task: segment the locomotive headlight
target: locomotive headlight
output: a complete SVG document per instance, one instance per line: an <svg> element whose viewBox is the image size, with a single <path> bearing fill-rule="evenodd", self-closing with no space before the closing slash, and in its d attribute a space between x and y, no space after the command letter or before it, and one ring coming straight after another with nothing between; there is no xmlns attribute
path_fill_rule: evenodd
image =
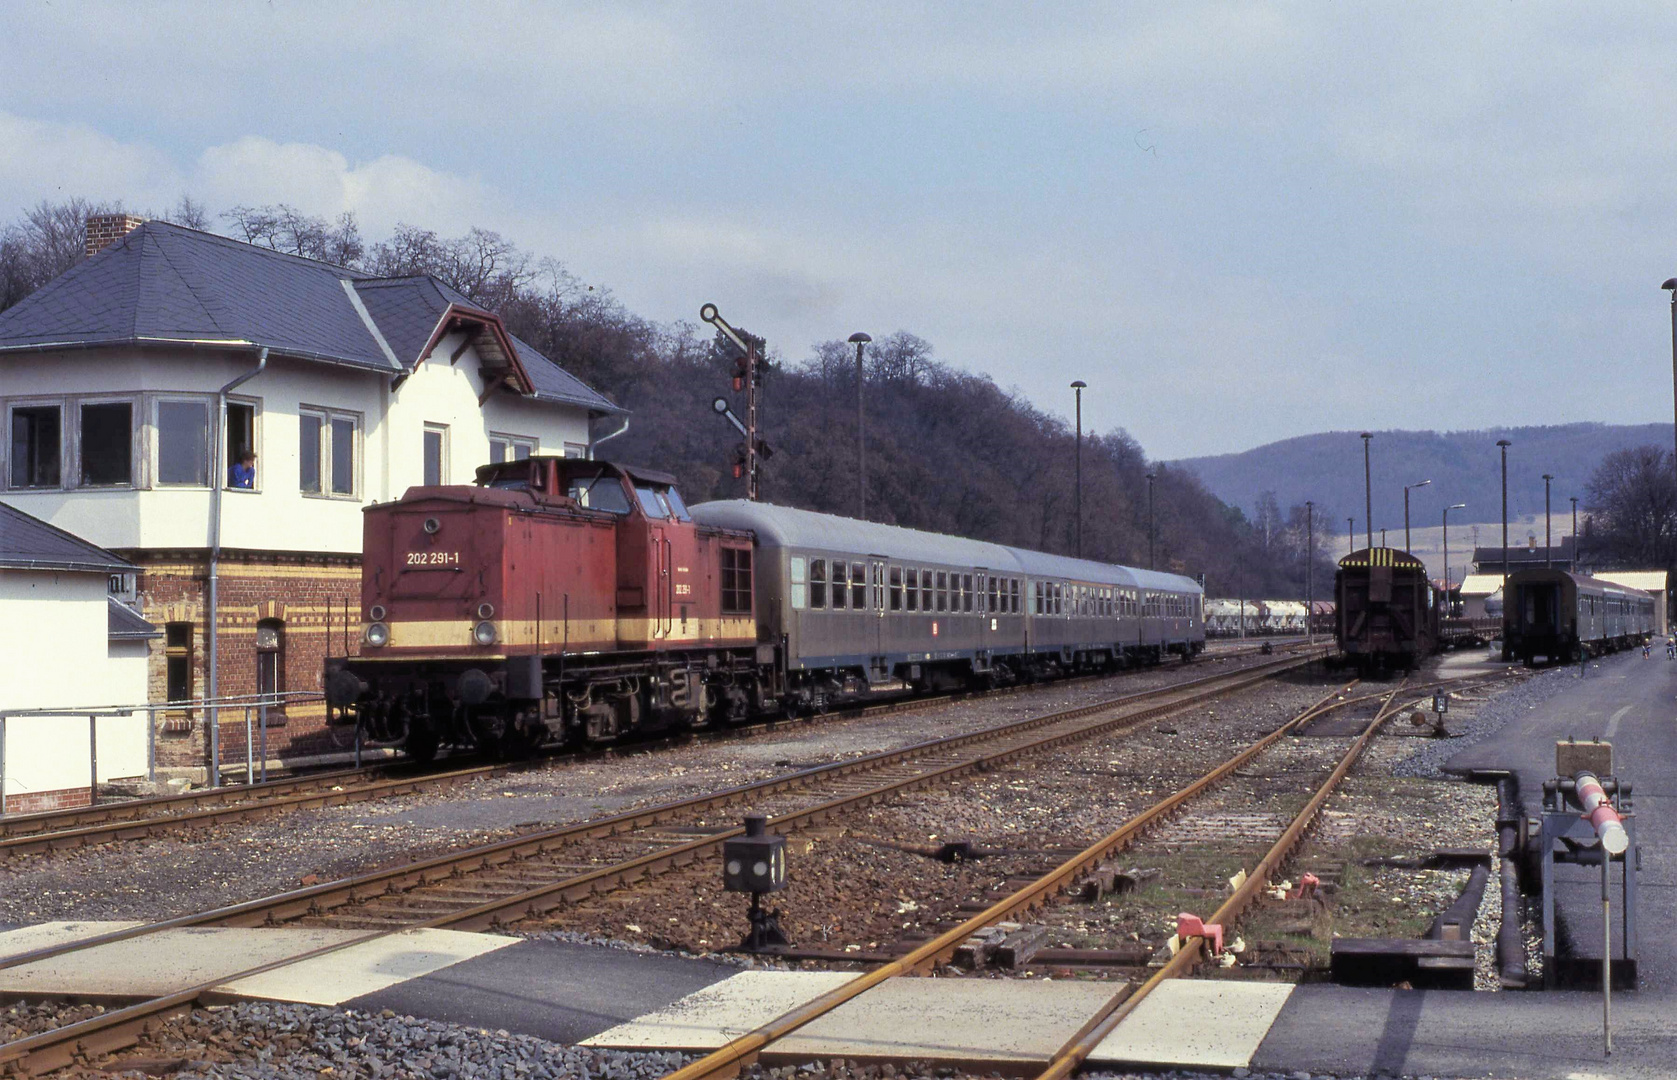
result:
<svg viewBox="0 0 1677 1080"><path fill-rule="evenodd" d="M473 631L473 638L477 644L485 646L494 644L497 636L496 629L493 623L486 620L476 624Z"/></svg>
<svg viewBox="0 0 1677 1080"><path fill-rule="evenodd" d="M365 634L366 642L372 646L385 646L389 641L389 629L387 625L381 622L373 622L367 628Z"/></svg>
<svg viewBox="0 0 1677 1080"><path fill-rule="evenodd" d="M492 603L484 602L479 605L477 609L478 618L482 620L487 620L493 617L495 609Z"/></svg>

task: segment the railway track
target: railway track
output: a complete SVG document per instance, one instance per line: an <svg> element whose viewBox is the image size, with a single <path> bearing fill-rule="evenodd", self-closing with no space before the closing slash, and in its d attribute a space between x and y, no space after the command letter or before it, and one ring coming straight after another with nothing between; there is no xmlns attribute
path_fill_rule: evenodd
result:
<svg viewBox="0 0 1677 1080"><path fill-rule="evenodd" d="M645 740L591 750L557 754L522 762L501 762L427 771L399 764L324 772L247 785L230 785L165 796L127 800L35 814L0 816L0 862L15 856L159 836L306 809L344 805L441 789L551 764L620 753L637 753L698 739L746 738L783 731L789 727L849 717L868 717L920 711L984 697L1054 689L1111 676L1091 675L1044 684L1033 684L965 694L949 694L869 705L822 716L766 720L743 726ZM1219 660L1260 654L1261 647L1219 654ZM1307 650L1301 644L1291 643L1282 650L1287 656Z"/></svg>
<svg viewBox="0 0 1677 1080"><path fill-rule="evenodd" d="M1314 652L1069 709L976 732L886 751L671 803L488 844L433 859L0 959L0 967L12 967L172 928L275 925L290 922L364 929L358 937L241 972L228 973L206 984L0 1046L0 1068L34 1075L133 1044L157 1018L190 1008L216 986L405 930L442 927L466 930L504 926L710 855L743 829L720 823L718 812L780 800L769 826L783 832L1002 762L1137 725L1149 719L1234 693L1315 660Z"/></svg>
<svg viewBox="0 0 1677 1080"><path fill-rule="evenodd" d="M963 941L997 923L1021 918L1048 903L1086 872L1130 844L1144 832L1263 753L1277 741L1333 710L1379 697L1383 699L1378 711L1243 883L1205 922L1231 929L1291 855L1320 810L1406 695L1427 687L1465 682L1470 680L1442 680L1411 686L1402 684L1383 694L1335 701L1338 690L1182 788L1154 804L1089 847L965 921L894 959L789 1011L669 1075L665 1080L725 1080L758 1058L777 1041L891 979L930 972L938 964L948 962ZM1205 938L1188 938L1173 958L1138 988L1125 984L1067 1041L1038 1080L1061 1080L1075 1071L1109 1033L1160 983L1192 971L1204 958Z"/></svg>

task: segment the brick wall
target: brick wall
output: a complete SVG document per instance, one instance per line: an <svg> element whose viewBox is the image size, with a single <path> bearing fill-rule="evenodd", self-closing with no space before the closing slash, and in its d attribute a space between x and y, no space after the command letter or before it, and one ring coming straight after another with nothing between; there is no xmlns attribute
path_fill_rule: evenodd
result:
<svg viewBox="0 0 1677 1080"><path fill-rule="evenodd" d="M6 804L7 814L22 814L91 806L90 790L84 787L54 791L8 794Z"/></svg>
<svg viewBox="0 0 1677 1080"><path fill-rule="evenodd" d="M86 222L85 255L90 258L111 244L121 239L134 229L144 223L146 219L135 215L120 213L119 214L97 215L90 216Z"/></svg>
<svg viewBox="0 0 1677 1080"><path fill-rule="evenodd" d="M281 689L293 692L319 692L325 658L343 653L355 649L359 633L360 557L224 551L219 574L218 692L222 697L257 693L257 624L270 619L280 627ZM138 586L144 616L161 627L171 623L192 623L192 697L207 697L207 553L124 551L123 555L140 566ZM324 703L311 702L269 714L267 756L281 760L347 750L352 731L326 728ZM159 715L156 760L160 769L203 768L208 762L207 717L201 709L193 715L167 713ZM245 712L241 706L221 709L220 763L242 766L246 758ZM167 701L168 638L152 642L149 673L151 701ZM250 740L260 746L259 724L253 710Z"/></svg>

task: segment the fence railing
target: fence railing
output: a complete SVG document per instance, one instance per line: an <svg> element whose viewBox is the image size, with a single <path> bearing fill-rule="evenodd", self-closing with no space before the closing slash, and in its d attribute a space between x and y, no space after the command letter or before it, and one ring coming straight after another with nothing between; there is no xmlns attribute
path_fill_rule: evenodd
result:
<svg viewBox="0 0 1677 1080"><path fill-rule="evenodd" d="M208 739L209 781L212 786L222 785L221 734L227 712L242 713L245 756L244 784L267 780L267 735L269 710L324 702L324 695L317 691L222 696L129 705L15 709L0 709L0 814L8 811L5 779L8 774L7 743L8 721L37 718L86 719L87 727L90 801L97 801L98 771L98 720L114 718L130 718L143 713L146 718L145 747L147 780L156 780L156 751L159 713L204 712ZM360 765L360 740L357 732L356 759Z"/></svg>

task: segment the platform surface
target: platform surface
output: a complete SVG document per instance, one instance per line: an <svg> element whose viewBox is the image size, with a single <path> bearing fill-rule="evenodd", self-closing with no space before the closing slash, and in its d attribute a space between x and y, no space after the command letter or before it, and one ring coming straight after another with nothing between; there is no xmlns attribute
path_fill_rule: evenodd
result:
<svg viewBox="0 0 1677 1080"><path fill-rule="evenodd" d="M1176 979L1161 983L1099 1045L1088 1059L1090 1067L1130 1065L1162 1067L1228 1069L1247 1067L1295 987L1289 984L1227 980Z"/></svg>
<svg viewBox="0 0 1677 1080"><path fill-rule="evenodd" d="M106 1001L130 1001L169 994L315 949L367 936L364 931L285 927L281 928L184 928L167 930L0 970L0 996L11 998L61 995ZM216 987L217 997L257 998L330 1005L438 970L514 943L519 939L443 930L414 930L381 937L316 958ZM0 933L0 956L12 956L53 944L82 939L137 925L130 922L47 923Z"/></svg>
<svg viewBox="0 0 1677 1080"><path fill-rule="evenodd" d="M776 1059L879 1058L979 1062L1045 1061L1053 1055L1099 1007L1121 989L1123 984L1037 980L902 978L890 980L774 1044L770 1056ZM749 970L585 1042L590 1046L698 1051L711 1050L855 977L844 973Z"/></svg>

